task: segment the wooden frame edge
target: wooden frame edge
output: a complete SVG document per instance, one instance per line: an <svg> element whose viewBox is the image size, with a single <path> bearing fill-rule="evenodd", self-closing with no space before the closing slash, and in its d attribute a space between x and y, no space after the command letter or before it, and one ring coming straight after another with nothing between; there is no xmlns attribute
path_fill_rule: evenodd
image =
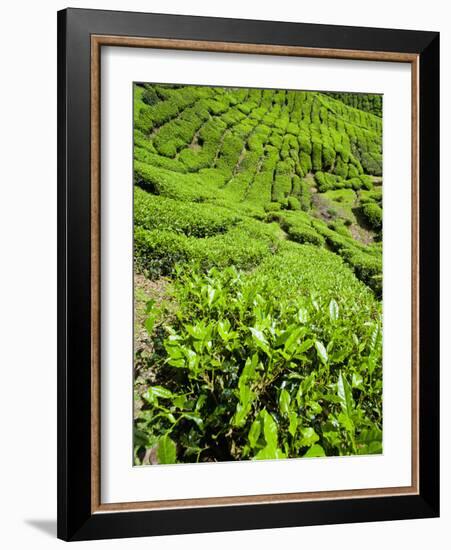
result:
<svg viewBox="0 0 451 550"><path fill-rule="evenodd" d="M390 52L363 50L319 48L314 48L299 46L290 46L244 43L196 40L136 37L92 34L91 43L94 47L105 46L139 47L178 50L185 50L230 53L239 53L303 57L329 58L337 59L372 60L390 62L414 62L418 54L395 52Z"/></svg>
<svg viewBox="0 0 451 550"><path fill-rule="evenodd" d="M221 497L198 498L186 499L133 502L124 502L105 504L100 504L92 513L105 513L135 511L156 510L185 509L230 506L243 506L257 504L272 504L338 500L347 499L378 498L396 496L415 496L419 493L411 487L397 487L378 489L368 489L348 490L277 494L254 495Z"/></svg>
<svg viewBox="0 0 451 550"><path fill-rule="evenodd" d="M91 161L90 165L91 183L91 512L94 513L99 507L101 502L100 491L100 264L100 195L101 187L100 164L100 45L92 40L91 45L91 92L90 96L91 118Z"/></svg>
<svg viewBox="0 0 451 550"><path fill-rule="evenodd" d="M419 65L419 54L357 50L347 50L256 44L135 37L92 34L91 39L91 169L91 394L91 514L134 511L179 509L243 505L336 500L345 498L350 499L419 495L419 305ZM410 486L367 489L218 497L101 504L100 486L100 192L100 46L116 46L235 53L340 59L347 59L410 63L412 72L411 85L411 110L412 192L411 197L412 219L412 382L412 425L411 429L412 449L412 482Z"/></svg>

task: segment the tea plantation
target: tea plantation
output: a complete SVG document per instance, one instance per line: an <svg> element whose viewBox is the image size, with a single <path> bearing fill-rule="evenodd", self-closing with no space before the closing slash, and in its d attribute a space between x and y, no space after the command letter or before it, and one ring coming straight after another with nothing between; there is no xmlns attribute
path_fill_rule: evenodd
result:
<svg viewBox="0 0 451 550"><path fill-rule="evenodd" d="M382 453L382 337L381 318L382 266L382 100L380 96L293 91L134 84L135 415L135 465Z"/></svg>

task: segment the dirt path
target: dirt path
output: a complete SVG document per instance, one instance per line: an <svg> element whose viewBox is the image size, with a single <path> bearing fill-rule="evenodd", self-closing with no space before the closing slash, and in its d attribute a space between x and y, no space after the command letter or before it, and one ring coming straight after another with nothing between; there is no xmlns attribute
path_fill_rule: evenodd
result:
<svg viewBox="0 0 451 550"><path fill-rule="evenodd" d="M332 220L336 218L330 212L333 206L327 199L321 196L321 194L316 191L312 193L312 205L315 211L319 218L327 222L334 221Z"/></svg>
<svg viewBox="0 0 451 550"><path fill-rule="evenodd" d="M372 244L374 242L374 238L373 234L369 231L363 228L357 224L353 224L348 228L354 240L358 241L366 245Z"/></svg>
<svg viewBox="0 0 451 550"><path fill-rule="evenodd" d="M311 187L312 199L312 205L316 215L321 219L327 223L334 221L336 219L344 219L349 218L336 202L330 200L318 193L316 187ZM352 210L355 220L348 228L349 231L353 239L365 245L371 245L374 241L374 232L367 227L365 227L364 221L359 213L360 201L359 195L357 192L355 201L353 205ZM335 210L337 214L333 214Z"/></svg>
<svg viewBox="0 0 451 550"><path fill-rule="evenodd" d="M166 290L168 283L167 279L161 278L155 281L151 281L141 274L135 273L134 276L134 346L135 358L140 357L144 358L150 356L153 352L153 344L145 327L144 323L148 316L146 312L147 302L154 301L156 307L160 306L166 297ZM139 369L143 363L135 359L135 368Z"/></svg>
<svg viewBox="0 0 451 550"><path fill-rule="evenodd" d="M153 300L156 307L161 306L167 298L166 290L167 291L168 282L164 277L152 282L143 275L138 273L134 273L134 389L135 393L134 406L134 411L135 417L139 412L143 404L142 400L140 396L155 379L155 375L152 363L152 358L154 351L154 344L145 327L145 322L148 316L146 312L146 307L148 302Z"/></svg>

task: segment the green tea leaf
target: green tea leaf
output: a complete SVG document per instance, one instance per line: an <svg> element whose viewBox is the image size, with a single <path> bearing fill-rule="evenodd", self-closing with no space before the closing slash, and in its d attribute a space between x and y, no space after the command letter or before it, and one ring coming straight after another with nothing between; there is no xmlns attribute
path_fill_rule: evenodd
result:
<svg viewBox="0 0 451 550"><path fill-rule="evenodd" d="M149 335L151 335L153 331L156 319L157 318L153 315L149 315L151 316L147 317L144 324L147 331Z"/></svg>
<svg viewBox="0 0 451 550"><path fill-rule="evenodd" d="M258 440L260 436L261 430L261 422L258 420L254 420L249 431L248 435L248 439L251 446L253 449L257 444Z"/></svg>
<svg viewBox="0 0 451 550"><path fill-rule="evenodd" d="M303 327L298 327L291 331L291 333L287 339L284 346L284 349L290 352L292 352L297 348L299 337L300 339L301 334L304 330Z"/></svg>
<svg viewBox="0 0 451 550"><path fill-rule="evenodd" d="M149 314L154 308L154 306L156 302L154 299L151 299L146 302L146 311L145 309L146 314Z"/></svg>
<svg viewBox="0 0 451 550"><path fill-rule="evenodd" d="M315 342L315 346L317 353L318 356L322 363L326 365L328 362L328 355L326 349L321 341L317 340Z"/></svg>
<svg viewBox="0 0 451 550"><path fill-rule="evenodd" d="M315 383L316 375L315 371L314 371L304 379L299 385L296 395L296 401L299 406L301 406L303 400L309 393L313 387Z"/></svg>
<svg viewBox="0 0 451 550"><path fill-rule="evenodd" d="M342 411L337 417L339 422L348 433L352 435L354 434L355 428L354 424L351 417Z"/></svg>
<svg viewBox="0 0 451 550"><path fill-rule="evenodd" d="M354 388L361 389L363 386L363 378L361 374L357 373L353 373L352 378L352 383L351 381L352 388Z"/></svg>
<svg viewBox="0 0 451 550"><path fill-rule="evenodd" d="M344 376L340 370L337 386L337 394L339 398L342 410L346 415L351 416L352 412L354 408L354 403L352 395L352 390L345 376Z"/></svg>
<svg viewBox="0 0 451 550"><path fill-rule="evenodd" d="M319 311L320 309L320 307L315 297L312 296L311 298L311 302L316 311Z"/></svg>
<svg viewBox="0 0 451 550"><path fill-rule="evenodd" d="M289 413L289 426L288 430L292 437L294 437L296 433L298 424L298 417L296 413L292 411L292 412Z"/></svg>
<svg viewBox="0 0 451 550"><path fill-rule="evenodd" d="M194 325L186 325L186 329L189 334L194 338L198 340L202 340L206 338L208 336L209 332L208 327L204 326L205 325L198 323L200 324Z"/></svg>
<svg viewBox="0 0 451 550"><path fill-rule="evenodd" d="M256 376L256 370L258 363L258 356L256 352L251 358L247 358L238 382L239 387L246 384L250 381L254 380Z"/></svg>
<svg viewBox="0 0 451 550"><path fill-rule="evenodd" d="M301 438L299 442L300 446L305 447L309 447L315 443L319 440L319 436L318 436L313 428L309 427L301 429L300 434L301 434Z"/></svg>
<svg viewBox="0 0 451 550"><path fill-rule="evenodd" d="M165 343L165 348L169 357L167 361L170 365L179 368L183 368L185 365L185 358L181 345L176 341L169 341Z"/></svg>
<svg viewBox="0 0 451 550"><path fill-rule="evenodd" d="M207 290L208 300L208 304L211 306L216 296L216 289L210 286L208 286Z"/></svg>
<svg viewBox="0 0 451 550"><path fill-rule="evenodd" d="M336 321L338 319L339 315L339 308L337 302L333 299L332 299L329 304L329 312L330 318L332 321Z"/></svg>
<svg viewBox="0 0 451 550"><path fill-rule="evenodd" d="M222 339L226 341L230 338L230 327L231 329L230 321L227 319L223 321L219 321L217 326L218 332Z"/></svg>
<svg viewBox="0 0 451 550"><path fill-rule="evenodd" d="M318 444L313 444L303 456L306 457L322 457L326 456L324 449Z"/></svg>
<svg viewBox="0 0 451 550"><path fill-rule="evenodd" d="M244 423L247 417L251 410L252 404L253 399L255 398L255 394L251 390L249 386L243 383L240 383L239 388L239 396L240 400L236 406L236 411L232 419L232 425L237 427L241 427Z"/></svg>
<svg viewBox="0 0 451 550"><path fill-rule="evenodd" d="M340 432L331 430L329 431L323 431L322 434L323 438L328 442L330 446L338 448L340 444L341 440Z"/></svg>
<svg viewBox="0 0 451 550"><path fill-rule="evenodd" d="M168 435L165 435L159 438L157 446L157 452L158 462L161 464L172 464L176 463L176 445Z"/></svg>
<svg viewBox="0 0 451 550"><path fill-rule="evenodd" d="M300 308L298 311L298 315L297 315L299 323L303 324L307 323L308 319L308 313L306 309L304 308Z"/></svg>
<svg viewBox="0 0 451 550"><path fill-rule="evenodd" d="M280 448L275 448L270 446L266 446L257 453L254 458L258 460L265 460L278 459L285 458L286 456Z"/></svg>
<svg viewBox="0 0 451 550"><path fill-rule="evenodd" d="M374 327L371 333L370 342L370 347L371 351L374 351L379 343L381 332L378 324L374 323Z"/></svg>
<svg viewBox="0 0 451 550"><path fill-rule="evenodd" d="M266 443L268 447L276 448L278 440L278 427L274 419L271 414L266 411L266 409L263 409L260 414L263 419L263 430Z"/></svg>
<svg viewBox="0 0 451 550"><path fill-rule="evenodd" d="M183 412L182 417L192 421L195 422L198 427L201 428L203 427L203 422L202 418L198 415L193 413L184 413Z"/></svg>
<svg viewBox="0 0 451 550"><path fill-rule="evenodd" d="M243 383L239 385L239 394L241 403L245 408L250 403L253 397L253 393L248 385L247 385Z"/></svg>
<svg viewBox="0 0 451 550"><path fill-rule="evenodd" d="M261 347L264 351L268 351L268 343L262 331L253 327L248 327L251 332L254 340L260 348Z"/></svg>
<svg viewBox="0 0 451 550"><path fill-rule="evenodd" d="M357 438L357 445L359 455L370 454L378 454L382 453L382 432L379 428L375 427L370 429L363 429L359 436Z"/></svg>
<svg viewBox="0 0 451 550"><path fill-rule="evenodd" d="M279 396L279 408L281 413L285 415L289 414L289 408L291 400L290 394L289 393L286 389L282 389Z"/></svg>
<svg viewBox="0 0 451 550"><path fill-rule="evenodd" d="M179 395L181 396L176 396L173 400L173 405L177 408L182 409L186 406L187 402L186 397L183 395Z"/></svg>
<svg viewBox="0 0 451 550"><path fill-rule="evenodd" d="M316 401L308 401L306 405L306 406L310 408L312 412L316 415L320 414L322 412L322 408L320 404Z"/></svg>
<svg viewBox="0 0 451 550"><path fill-rule="evenodd" d="M201 394L197 400L195 408L196 412L197 411L201 410L203 406L207 400L207 395L203 394Z"/></svg>
<svg viewBox="0 0 451 550"><path fill-rule="evenodd" d="M174 397L174 394L169 390L161 386L149 386L147 390L144 394L144 397L147 399L152 400L152 397L158 397L166 399L170 399Z"/></svg>
<svg viewBox="0 0 451 550"><path fill-rule="evenodd" d="M241 427L244 423L248 414L249 410L250 409L246 406L242 406L244 405L240 401L236 406L236 410L231 422L233 427Z"/></svg>
<svg viewBox="0 0 451 550"><path fill-rule="evenodd" d="M314 341L310 339L307 339L301 343L298 347L296 351L297 354L301 354L308 350L309 349L314 345Z"/></svg>

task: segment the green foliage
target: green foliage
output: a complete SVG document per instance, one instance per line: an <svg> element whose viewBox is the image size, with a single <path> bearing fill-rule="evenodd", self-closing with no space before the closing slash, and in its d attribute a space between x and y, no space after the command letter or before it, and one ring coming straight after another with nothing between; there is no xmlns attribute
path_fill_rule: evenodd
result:
<svg viewBox="0 0 451 550"><path fill-rule="evenodd" d="M363 204L369 202L374 202L380 205L381 207L382 203L382 188L381 187L377 188L376 188L372 191L363 191L363 189L360 193L360 200L361 204Z"/></svg>
<svg viewBox="0 0 451 550"><path fill-rule="evenodd" d="M298 198L292 196L288 198L288 208L291 210L298 210L301 208L301 204Z"/></svg>
<svg viewBox="0 0 451 550"><path fill-rule="evenodd" d="M135 228L134 239L135 262L138 268L152 278L173 273L177 263L182 262L199 263L206 269L216 266L223 267L233 265L242 269L248 269L257 264L266 256L278 249L277 226L269 226L255 220L248 219L240 222L226 232L203 238L197 238L173 231L160 229L148 230L138 224Z"/></svg>
<svg viewBox="0 0 451 550"><path fill-rule="evenodd" d="M377 230L381 229L382 225L382 210L377 204L369 202L363 205L362 208L362 212L366 220L371 227Z"/></svg>
<svg viewBox="0 0 451 550"><path fill-rule="evenodd" d="M351 224L350 220L336 219L328 224L329 228L343 236L348 237L352 237L350 232L348 228Z"/></svg>
<svg viewBox="0 0 451 550"><path fill-rule="evenodd" d="M140 226L149 230L155 229L168 230L188 236L201 237L206 237L225 232L239 221L241 217L225 208L201 203L193 203L188 205L182 201L150 194L135 186L134 197L134 218L135 226Z"/></svg>
<svg viewBox="0 0 451 550"><path fill-rule="evenodd" d="M327 227L319 223L313 223L314 227L319 234L324 237L329 248L341 256L346 263L353 269L357 277L375 292L378 297L381 297L382 291L382 260L379 249L375 248L367 247L354 240L351 236L345 234L345 231L338 232Z"/></svg>
<svg viewBox="0 0 451 550"><path fill-rule="evenodd" d="M330 190L344 187L344 183L340 176L335 175L328 173L323 172L319 171L315 173L315 181L317 185L319 191L323 193Z"/></svg>
<svg viewBox="0 0 451 550"><path fill-rule="evenodd" d="M143 102L148 106L152 106L159 102L160 98L155 88L154 88L150 86L145 86L145 88L143 92L141 97Z"/></svg>
<svg viewBox="0 0 451 550"><path fill-rule="evenodd" d="M327 95L357 109L365 111L382 118L382 95L376 94L365 94L347 93L327 92Z"/></svg>
<svg viewBox="0 0 451 550"><path fill-rule="evenodd" d="M155 382L142 396L145 403L135 422L138 433L136 456L141 448L156 447L159 463L173 462L176 442L177 461L190 462L209 460L272 459L284 457L364 454L381 451L381 412L380 407L381 383L373 383L381 371L380 308L371 296L352 282L352 275L345 275L349 280L348 287L343 279L340 292L334 291L334 275L329 264L335 262L334 255L325 251L313 269L321 268L320 276L329 280L329 290L320 297L312 292L315 287L306 282L297 257L279 264L279 275L296 279L300 291L295 300L281 300L277 292L267 294L272 285L282 290L281 284L270 277L267 266L254 276L242 275L233 267L221 271L214 269L204 274L193 271L177 276L173 292L179 306L176 318L170 327L165 327L162 336L162 357L155 357ZM296 249L295 255L315 256L317 248Z"/></svg>
<svg viewBox="0 0 451 550"><path fill-rule="evenodd" d="M290 457L318 457L382 452L382 337L381 314L382 276L381 238L382 224L382 122L376 111L381 107L381 96L235 88L135 84L134 93L134 268L156 294L135 318L135 336L145 340L146 355L136 355L135 404L135 464L157 464L250 459L263 460Z"/></svg>
<svg viewBox="0 0 451 550"><path fill-rule="evenodd" d="M278 202L271 202L266 205L265 206L264 208L266 212L274 212L279 211L282 209L282 205Z"/></svg>

